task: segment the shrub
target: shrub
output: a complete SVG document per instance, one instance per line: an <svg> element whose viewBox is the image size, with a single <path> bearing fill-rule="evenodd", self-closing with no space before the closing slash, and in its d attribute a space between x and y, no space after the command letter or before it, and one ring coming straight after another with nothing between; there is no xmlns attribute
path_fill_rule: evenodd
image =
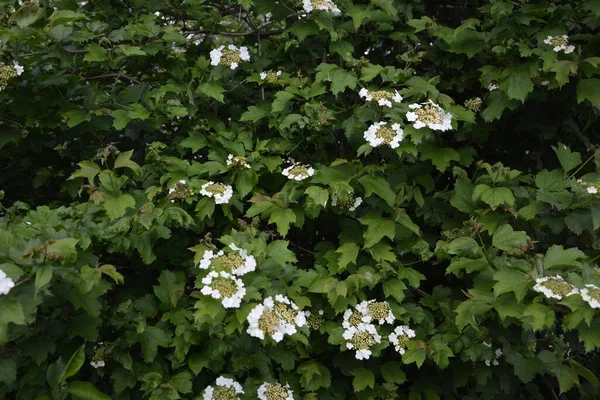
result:
<svg viewBox="0 0 600 400"><path fill-rule="evenodd" d="M1 202L0 247L0 396L13 399L232 399L502 399L597 398L600 336L600 282L598 229L600 225L598 122L600 102L600 9L595 1L480 1L314 0L32 1L1 0L0 120Z"/></svg>

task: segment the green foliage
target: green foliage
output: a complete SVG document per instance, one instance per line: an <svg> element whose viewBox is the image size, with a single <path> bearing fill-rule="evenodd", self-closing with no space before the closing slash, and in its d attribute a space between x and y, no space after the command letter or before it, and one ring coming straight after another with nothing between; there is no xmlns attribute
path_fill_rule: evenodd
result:
<svg viewBox="0 0 600 400"><path fill-rule="evenodd" d="M597 399L600 341L600 268L600 193L599 111L600 107L599 8L595 1L440 2L385 0L337 0L310 0L330 10L304 10L301 0L140 1L0 0L0 386L0 398L23 400L198 399L223 376L243 385L242 399L255 399L260 385L279 383L297 399ZM279 339L267 330L256 313L260 311L288 327ZM247 48L249 58L228 48ZM547 44L568 34L568 43ZM280 306L268 315L270 300ZM352 318L361 314L366 326ZM221 298L232 289L229 303Z"/></svg>

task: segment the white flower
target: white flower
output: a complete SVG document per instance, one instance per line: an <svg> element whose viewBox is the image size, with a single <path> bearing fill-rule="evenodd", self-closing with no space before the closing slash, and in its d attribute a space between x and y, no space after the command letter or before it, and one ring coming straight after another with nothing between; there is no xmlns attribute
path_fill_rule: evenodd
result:
<svg viewBox="0 0 600 400"><path fill-rule="evenodd" d="M347 309L343 315L343 319L342 326L347 329L353 327L357 327L359 324L364 323L369 324L372 320L372 315L368 314L368 310L364 310L364 312L358 309L358 305L356 310Z"/></svg>
<svg viewBox="0 0 600 400"><path fill-rule="evenodd" d="M389 335L389 339L390 343L394 345L396 351L402 355L405 353L407 345L407 341L412 338L416 336L415 332L406 325L402 325L396 327L393 332Z"/></svg>
<svg viewBox="0 0 600 400"><path fill-rule="evenodd" d="M445 131L451 129L452 114L446 112L438 105L429 100L428 102L419 104L412 104L408 106L413 110L405 114L409 122L414 122L413 127L416 129L420 129L424 127L428 127L433 130Z"/></svg>
<svg viewBox="0 0 600 400"><path fill-rule="evenodd" d="M246 292L243 282L232 275L224 271L218 272L212 271L200 281L204 284L200 292L205 295L210 296L215 299L220 299L222 304L226 308L239 308L242 300Z"/></svg>
<svg viewBox="0 0 600 400"><path fill-rule="evenodd" d="M282 172L282 174L287 177L291 180L295 180L300 181L314 175L314 169L309 165L303 165L299 163L296 163L286 168Z"/></svg>
<svg viewBox="0 0 600 400"><path fill-rule="evenodd" d="M314 10L330 12L337 16L341 14L341 12L338 7L334 4L332 0L303 0L303 8L306 13L314 12Z"/></svg>
<svg viewBox="0 0 600 400"><path fill-rule="evenodd" d="M404 137L404 133L399 124L393 124L390 129L385 122L375 122L362 134L372 147L377 147L383 144L389 145L393 149L398 147L400 142Z"/></svg>
<svg viewBox="0 0 600 400"><path fill-rule="evenodd" d="M230 200L233 194L232 186L214 182L210 181L202 185L200 193L205 196L214 198L216 204L227 204Z"/></svg>
<svg viewBox="0 0 600 400"><path fill-rule="evenodd" d="M14 281L3 272L5 271L0 270L0 295L7 295L10 291L15 285Z"/></svg>
<svg viewBox="0 0 600 400"><path fill-rule="evenodd" d="M560 276L556 275L557 276L545 277L536 279L536 285L534 285L533 289L538 292L543 293L546 297L555 299L560 300L564 297L567 297L579 293L578 289L574 286L568 283Z"/></svg>
<svg viewBox="0 0 600 400"><path fill-rule="evenodd" d="M251 167L248 163L246 158L242 156L234 156L233 154L229 154L227 159L226 164L231 167L238 167L251 168Z"/></svg>
<svg viewBox="0 0 600 400"><path fill-rule="evenodd" d="M593 186L589 186L588 188L587 186L587 192L591 194L596 194L598 193L598 189L597 188Z"/></svg>
<svg viewBox="0 0 600 400"><path fill-rule="evenodd" d="M400 103L403 99L397 90L390 92L382 90L378 91L370 91L364 88L359 91L359 95L362 99L364 97L367 102L375 101L381 106L386 106L391 108L393 103Z"/></svg>
<svg viewBox="0 0 600 400"><path fill-rule="evenodd" d="M581 295L582 299L588 303L592 308L600 308L600 288L592 284L585 284L585 288L581 289Z"/></svg>
<svg viewBox="0 0 600 400"><path fill-rule="evenodd" d="M492 91L498 89L499 87L498 85L493 82L489 84L487 88L489 90L487 91Z"/></svg>
<svg viewBox="0 0 600 400"><path fill-rule="evenodd" d="M293 391L289 389L289 385L287 384L284 386L278 383L273 384L271 383L265 382L257 389L257 395L259 400L293 400Z"/></svg>
<svg viewBox="0 0 600 400"><path fill-rule="evenodd" d="M226 49L224 45L210 51L211 65L216 66L220 64L230 67L230 69L235 70L238 66L241 61L250 61L250 56L247 47L242 46L238 49L236 45L230 44Z"/></svg>
<svg viewBox="0 0 600 400"><path fill-rule="evenodd" d="M367 301L363 301L356 306L356 310L362 314L367 315L373 320L377 321L381 325L385 323L393 324L395 318L387 302L377 302L374 300L369 300Z"/></svg>
<svg viewBox="0 0 600 400"><path fill-rule="evenodd" d="M229 246L233 251L226 254L221 249L217 254L211 250L207 250L203 253L203 257L199 263L198 267L202 269L207 269L211 267L216 267L215 262L220 268L220 269L233 275L243 276L244 275L255 270L257 265L256 260L253 255L249 255L247 250L239 248L234 244L230 244Z"/></svg>
<svg viewBox="0 0 600 400"><path fill-rule="evenodd" d="M105 361L101 360L97 361L91 361L90 364L93 368L97 369L105 366Z"/></svg>
<svg viewBox="0 0 600 400"><path fill-rule="evenodd" d="M238 394L244 394L244 390L240 384L232 379L221 376L216 379L216 387L209 386L205 388L203 395L203 400L235 399L239 400Z"/></svg>
<svg viewBox="0 0 600 400"><path fill-rule="evenodd" d="M19 76L24 72L24 67L20 65L19 64L16 60L13 60L13 64L15 69L16 75Z"/></svg>
<svg viewBox="0 0 600 400"><path fill-rule="evenodd" d="M198 266L199 268L203 269L207 269L211 266L212 260L212 259L217 257L217 256L214 252L210 250L206 250L203 255L203 257ZM223 253L222 251L219 253Z"/></svg>
<svg viewBox="0 0 600 400"><path fill-rule="evenodd" d="M265 334L271 337L274 341L278 342L282 340L285 334L291 335L297 332L296 327L303 327L306 323L306 316L304 312L300 311L297 306L286 297L281 295L277 295L274 300L272 297L267 297L262 304L257 305L250 313L247 318L249 323L247 332L250 336L257 337L261 339L265 339Z"/></svg>
<svg viewBox="0 0 600 400"><path fill-rule="evenodd" d="M347 341L346 346L348 349L356 351L355 355L356 359L362 360L363 359L369 359L372 354L370 348L376 344L381 343L381 337L378 333L375 326L371 324L360 323L356 326L351 326L344 331L343 338Z"/></svg>
<svg viewBox="0 0 600 400"><path fill-rule="evenodd" d="M270 71L261 72L260 75L261 80L265 81L270 83L277 82L282 73L282 71L278 71L268 70Z"/></svg>
<svg viewBox="0 0 600 400"><path fill-rule="evenodd" d="M267 73L265 72L261 72L260 74L260 78L263 80L265 80L267 76Z"/></svg>
<svg viewBox="0 0 600 400"><path fill-rule="evenodd" d="M568 35L563 35L561 36L548 36L544 41L544 43L552 46L554 52L558 52L562 51L566 54L569 54L574 51L575 47L568 44Z"/></svg>
<svg viewBox="0 0 600 400"><path fill-rule="evenodd" d="M363 200L361 197L355 197L354 193L348 191L348 201L340 201L337 195L332 195L332 199L331 203L333 207L338 206L342 209L346 209L349 211L354 211L362 204Z"/></svg>

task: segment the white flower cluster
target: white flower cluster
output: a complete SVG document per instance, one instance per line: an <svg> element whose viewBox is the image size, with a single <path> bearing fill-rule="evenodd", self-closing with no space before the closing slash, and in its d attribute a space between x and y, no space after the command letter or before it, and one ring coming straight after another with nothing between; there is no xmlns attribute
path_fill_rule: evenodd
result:
<svg viewBox="0 0 600 400"><path fill-rule="evenodd" d="M257 389L257 395L259 400L293 400L293 392L294 391L290 390L288 383L284 386L278 383L273 384L271 383L265 382Z"/></svg>
<svg viewBox="0 0 600 400"><path fill-rule="evenodd" d="M99 342L94 351L94 354L91 362L90 363L91 366L96 369L104 367L106 365L104 359L107 346L104 345L104 342Z"/></svg>
<svg viewBox="0 0 600 400"><path fill-rule="evenodd" d="M544 43L552 46L554 52L558 52L562 51L566 54L569 54L573 52L575 48L573 45L569 45L568 38L566 34L561 36L548 36L544 41Z"/></svg>
<svg viewBox="0 0 600 400"><path fill-rule="evenodd" d="M344 314L342 326L345 330L342 337L347 341L346 345L347 349L356 350L355 358L360 359L367 359L371 356L371 352L370 348L376 344L381 343L381 337L372 321L376 321L381 325L385 323L393 323L395 318L387 302L377 302L373 300L363 301L356 306L355 310L347 309Z"/></svg>
<svg viewBox="0 0 600 400"><path fill-rule="evenodd" d="M337 195L333 195L331 203L333 207L339 206L339 208L348 210L349 211L354 211L362 204L363 200L361 197L354 196L353 192L348 192L349 196L348 201L343 201L339 200Z"/></svg>
<svg viewBox="0 0 600 400"><path fill-rule="evenodd" d="M238 394L244 394L244 391L241 385L233 379L227 378L221 376L215 380L215 387L209 385L205 389L203 395L203 400L239 400Z"/></svg>
<svg viewBox="0 0 600 400"><path fill-rule="evenodd" d="M407 346L407 341L412 338L416 336L415 332L406 325L402 325L396 327L393 332L389 335L389 339L390 343L394 345L395 350L402 355L405 353Z"/></svg>
<svg viewBox="0 0 600 400"><path fill-rule="evenodd" d="M227 166L232 167L236 167L251 168L251 167L248 163L246 158L242 156L234 156L233 154L229 154L226 162Z"/></svg>
<svg viewBox="0 0 600 400"><path fill-rule="evenodd" d="M216 183L211 180L203 185L200 192L203 196L212 197L215 199L215 204L227 204L230 200L233 194L232 186L220 183Z"/></svg>
<svg viewBox="0 0 600 400"><path fill-rule="evenodd" d="M331 13L336 16L341 14L341 10L334 4L332 0L303 0L303 8L306 13L314 12L315 10L320 11L332 12Z"/></svg>
<svg viewBox="0 0 600 400"><path fill-rule="evenodd" d="M429 100L428 102L419 104L415 103L408 106L412 110L406 114L408 121L414 122L413 127L416 129L420 129L424 127L428 127L433 130L446 131L451 129L452 114L446 112L438 105Z"/></svg>
<svg viewBox="0 0 600 400"><path fill-rule="evenodd" d="M583 186L589 194L598 194L599 192L599 187L600 185L593 184L585 182L584 182L580 179L578 179L577 182Z"/></svg>
<svg viewBox="0 0 600 400"><path fill-rule="evenodd" d="M10 79L21 75L24 71L24 67L20 66L17 61L13 61L13 65L7 65L0 62L0 91L6 88Z"/></svg>
<svg viewBox="0 0 600 400"><path fill-rule="evenodd" d="M282 174L287 177L291 180L295 180L300 181L305 179L314 175L314 169L309 165L305 165L298 163L294 163L294 164L286 168L282 172Z"/></svg>
<svg viewBox="0 0 600 400"><path fill-rule="evenodd" d="M539 293L543 293L546 297L555 299L560 300L564 297L567 297L579 293L579 290L575 286L568 283L560 276L556 275L557 276L544 277L536 279L536 285L532 288Z"/></svg>
<svg viewBox="0 0 600 400"><path fill-rule="evenodd" d="M368 102L375 101L381 106L386 106L390 108L392 107L392 102L396 103L400 103L403 99L396 89L393 93L386 91L382 90L378 91L370 91L363 87L359 92L359 97L364 98Z"/></svg>
<svg viewBox="0 0 600 400"><path fill-rule="evenodd" d="M242 46L238 49L235 45L231 44L226 47L223 45L215 49L210 52L211 65L216 66L220 64L230 67L230 69L235 70L239 65L243 61L250 61L250 56L247 47Z"/></svg>
<svg viewBox="0 0 600 400"><path fill-rule="evenodd" d="M499 365L499 360L503 353L502 349L498 348L494 351L493 360L487 359L483 362L489 367L492 365L497 366ZM492 347L491 343L485 342L481 343L486 347L490 348Z"/></svg>
<svg viewBox="0 0 600 400"><path fill-rule="evenodd" d="M220 299L222 304L226 308L239 308L242 300L246 293L245 287L243 283L240 279L235 278L235 276L224 271L210 271L201 281L204 285L201 290L202 294L210 296L215 299Z"/></svg>
<svg viewBox="0 0 600 400"><path fill-rule="evenodd" d="M383 144L389 145L393 149L397 148L404 137L403 130L398 123L392 124L391 128L387 126L387 122L374 122L364 133L364 137L372 147L377 147Z"/></svg>
<svg viewBox="0 0 600 400"><path fill-rule="evenodd" d="M581 289L581 295L582 299L588 303L590 307L595 308L600 308L600 288L592 284L585 284L585 288Z"/></svg>
<svg viewBox="0 0 600 400"><path fill-rule="evenodd" d="M270 70L265 72L261 72L260 75L261 80L271 83L277 82L282 73L283 72L279 70L275 71Z"/></svg>
<svg viewBox="0 0 600 400"><path fill-rule="evenodd" d="M264 340L266 335L271 337L274 341L279 342L283 339L284 335L291 335L297 332L297 327L303 327L306 323L306 317L304 312L299 311L298 307L286 297L281 295L276 295L274 299L271 297L267 297L262 304L257 305L250 313L247 318L249 323L247 333L251 336L259 338Z"/></svg>
<svg viewBox="0 0 600 400"><path fill-rule="evenodd" d="M0 269L0 295L7 295L10 291L15 285L14 281L9 277Z"/></svg>
<svg viewBox="0 0 600 400"><path fill-rule="evenodd" d="M212 267L215 269L220 269L231 274L241 276L253 271L256 269L256 260L253 256L248 254L247 250L239 248L234 244L230 244L229 247L233 251L226 254L222 249L216 253L210 250L204 252L203 257L198 266L200 269L208 269Z"/></svg>
<svg viewBox="0 0 600 400"><path fill-rule="evenodd" d="M499 87L496 82L491 82L488 86L488 88L487 86L488 91L492 91L498 89Z"/></svg>

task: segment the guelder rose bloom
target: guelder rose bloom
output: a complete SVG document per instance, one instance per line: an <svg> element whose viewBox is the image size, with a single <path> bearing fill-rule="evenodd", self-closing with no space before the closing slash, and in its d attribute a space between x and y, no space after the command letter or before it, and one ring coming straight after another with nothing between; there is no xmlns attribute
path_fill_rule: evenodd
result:
<svg viewBox="0 0 600 400"><path fill-rule="evenodd" d="M397 148L404 137L403 129L396 123L391 125L391 128L387 126L387 122L376 122L369 127L364 133L364 137L372 147L377 147L384 144L389 146L393 149Z"/></svg>
<svg viewBox="0 0 600 400"><path fill-rule="evenodd" d="M429 100L428 102L419 104L412 104L408 106L412 110L406 114L408 121L414 122L413 127L416 129L420 129L424 127L428 127L433 130L447 131L451 129L452 114L446 112L438 105Z"/></svg>
<svg viewBox="0 0 600 400"><path fill-rule="evenodd" d="M323 11L330 12L334 15L340 15L341 13L340 9L330 0L303 0L303 8L306 13L309 13L315 11Z"/></svg>
<svg viewBox="0 0 600 400"><path fill-rule="evenodd" d="M369 102L373 101L378 103L378 105L383 106L392 107L392 103L400 103L403 99L397 90L390 92L382 90L376 91L370 91L363 87L359 92L359 96Z"/></svg>
<svg viewBox="0 0 600 400"><path fill-rule="evenodd" d="M382 302L377 302L374 300L370 300L366 301L363 301L356 306L356 310L364 315L369 315L373 321L377 321L381 325L386 323L391 324L395 321L395 318L388 303L384 301Z"/></svg>
<svg viewBox="0 0 600 400"><path fill-rule="evenodd" d="M215 199L215 204L227 204L230 200L233 193L232 186L223 184L210 181L203 185L200 192L203 196L212 197Z"/></svg>
<svg viewBox="0 0 600 400"><path fill-rule="evenodd" d="M284 386L278 383L273 384L271 383L265 382L257 389L257 395L259 400L293 400L293 391L289 389L289 385L287 384Z"/></svg>
<svg viewBox="0 0 600 400"><path fill-rule="evenodd" d="M348 349L356 351L355 357L359 360L365 359L369 359L372 353L370 349L376 344L381 343L381 337L378 333L375 326L371 324L360 323L356 326L351 326L344 331L343 338L347 341L346 345Z"/></svg>
<svg viewBox="0 0 600 400"><path fill-rule="evenodd" d="M250 61L250 56L247 47L242 46L238 49L235 45L231 44L226 47L223 45L215 49L210 52L211 65L216 66L220 64L230 67L230 69L235 70L239 65L243 61Z"/></svg>
<svg viewBox="0 0 600 400"><path fill-rule="evenodd" d="M569 54L573 52L575 48L573 45L568 44L568 35L563 35L561 36L548 36L544 41L544 43L552 46L554 52L558 52L562 51L566 54Z"/></svg>
<svg viewBox="0 0 600 400"><path fill-rule="evenodd" d="M240 156L234 156L233 154L229 154L226 163L228 167L233 168L237 167L242 168L251 168L251 167L248 163L246 157Z"/></svg>
<svg viewBox="0 0 600 400"><path fill-rule="evenodd" d="M13 65L15 70L16 75L19 76L24 72L24 67L20 65L17 61L13 61Z"/></svg>
<svg viewBox="0 0 600 400"><path fill-rule="evenodd" d="M579 293L578 289L575 286L568 283L560 276L556 275L557 276L545 277L536 279L536 285L532 288L539 293L543 293L546 297L555 299L560 300L564 297L567 297Z"/></svg>
<svg viewBox="0 0 600 400"><path fill-rule="evenodd" d="M309 165L303 165L299 163L296 163L286 168L282 172L282 174L287 177L291 180L295 180L300 181L314 175L314 169Z"/></svg>
<svg viewBox="0 0 600 400"><path fill-rule="evenodd" d="M239 308L242 300L246 292L243 282L227 272L222 271L220 272L212 271L200 281L204 284L200 292L205 295L210 296L215 299L220 299L222 304L226 308Z"/></svg>
<svg viewBox="0 0 600 400"><path fill-rule="evenodd" d="M362 204L363 200L361 197L356 197L353 192L348 192L348 200L344 201L340 200L337 195L332 195L332 200L331 202L332 206L342 209L350 211L354 211Z"/></svg>
<svg viewBox="0 0 600 400"><path fill-rule="evenodd" d="M3 272L5 271L0 270L0 295L7 295L10 291L15 285L14 281Z"/></svg>
<svg viewBox="0 0 600 400"><path fill-rule="evenodd" d="M211 386L207 386L204 391L203 396L203 400L239 400L238 394L244 394L244 390L240 384L232 379L221 376L215 380L215 387Z"/></svg>
<svg viewBox="0 0 600 400"><path fill-rule="evenodd" d="M270 71L262 72L260 74L260 79L264 81L269 83L273 83L278 81L282 73L282 71L276 71L268 70Z"/></svg>
<svg viewBox="0 0 600 400"><path fill-rule="evenodd" d="M405 325L397 326L394 331L389 335L389 339L390 343L394 345L395 350L402 355L405 353L407 346L407 341L410 339L415 337L415 333L409 326Z"/></svg>
<svg viewBox="0 0 600 400"><path fill-rule="evenodd" d="M600 288L592 284L585 284L585 288L581 289L581 295L582 299L588 303L592 308L600 308Z"/></svg>
<svg viewBox="0 0 600 400"><path fill-rule="evenodd" d="M251 336L263 339L269 335L274 341L279 342L283 339L284 335L291 335L297 332L297 327L303 327L306 323L306 316L304 312L300 311L298 307L286 297L281 295L276 295L274 299L271 297L267 297L262 304L257 305L250 313L247 318L249 323L247 333Z"/></svg>
<svg viewBox="0 0 600 400"><path fill-rule="evenodd" d="M224 271L234 275L242 276L255 270L257 264L254 256L248 254L247 250L239 248L234 244L230 244L229 247L234 251L226 253L221 249L217 254L211 250L206 250L203 255L203 257L198 266L200 269L207 269L211 267L214 269L224 270Z"/></svg>

